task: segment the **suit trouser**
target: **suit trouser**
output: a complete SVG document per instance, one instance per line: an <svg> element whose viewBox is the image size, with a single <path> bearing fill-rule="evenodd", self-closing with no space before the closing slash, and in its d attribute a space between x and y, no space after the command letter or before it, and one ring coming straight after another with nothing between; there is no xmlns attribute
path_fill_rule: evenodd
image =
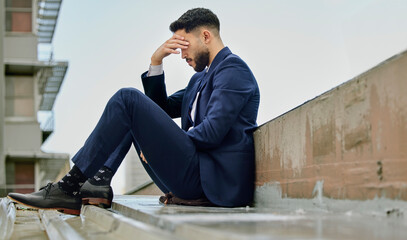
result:
<svg viewBox="0 0 407 240"><path fill-rule="evenodd" d="M86 141L84 145L72 159L75 164L87 177L91 177L104 165L116 170L133 143L138 152L142 151L148 163L143 165L149 175L159 188L165 193L170 191L180 198L191 199L199 198L204 195L201 184L199 169L199 153L191 139L158 105L138 90L129 88L125 88L118 91L109 101L97 125Z"/></svg>

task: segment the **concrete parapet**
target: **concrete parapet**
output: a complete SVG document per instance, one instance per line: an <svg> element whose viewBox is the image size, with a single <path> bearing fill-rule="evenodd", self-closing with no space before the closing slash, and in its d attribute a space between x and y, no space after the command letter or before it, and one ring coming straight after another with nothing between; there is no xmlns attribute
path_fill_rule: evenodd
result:
<svg viewBox="0 0 407 240"><path fill-rule="evenodd" d="M281 196L292 198L313 198L315 193L314 189L319 181L323 186L323 196L327 198L364 200L379 197L384 197L392 199L407 200L407 50L389 59L370 70L282 115L259 127L254 134L256 155L256 187L277 183L281 188ZM263 199L263 191L257 191L256 199Z"/></svg>

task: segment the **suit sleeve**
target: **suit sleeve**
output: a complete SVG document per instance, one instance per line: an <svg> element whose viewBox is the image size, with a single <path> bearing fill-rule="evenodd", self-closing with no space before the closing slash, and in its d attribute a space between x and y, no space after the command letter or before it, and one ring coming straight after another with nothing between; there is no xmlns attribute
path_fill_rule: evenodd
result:
<svg viewBox="0 0 407 240"><path fill-rule="evenodd" d="M167 95L166 88L164 80L164 74L159 75L150 77L147 77L147 71L141 75L144 90L146 95L151 99L158 105L172 118L177 118L181 116L181 111L182 101L185 91L185 89L180 90L168 97Z"/></svg>
<svg viewBox="0 0 407 240"><path fill-rule="evenodd" d="M235 122L241 111L255 91L255 84L254 77L245 63L238 59L233 59L221 65L215 74L213 81L213 91L209 100L205 117L201 123L189 131L187 133L197 146L197 148L203 150L218 147L222 142L224 138Z"/></svg>

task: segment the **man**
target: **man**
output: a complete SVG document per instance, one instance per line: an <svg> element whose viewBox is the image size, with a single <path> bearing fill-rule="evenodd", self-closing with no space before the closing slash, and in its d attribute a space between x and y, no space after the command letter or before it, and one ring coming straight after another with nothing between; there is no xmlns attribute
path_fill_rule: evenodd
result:
<svg viewBox="0 0 407 240"><path fill-rule="evenodd" d="M145 95L135 89L121 89L110 99L98 124L78 153L72 159L75 165L67 175L57 183L49 184L38 192L27 194L10 193L9 197L18 202L37 208L51 208L78 215L82 202L98 205L110 206L113 195L110 185L111 179L132 143L140 154L144 168L156 184L166 195L159 200L164 203L176 203L190 205L210 205L231 207L248 205L252 200L254 187L254 147L252 134L256 127L256 120L259 102L259 90L254 76L245 62L224 46L219 33L219 21L216 15L206 8L196 8L188 11L169 26L174 35L157 49L152 56L149 71L141 75L142 79ZM172 54L179 54L196 71L186 88L167 97L163 69L163 59ZM182 128L176 125L172 118L181 117Z"/></svg>

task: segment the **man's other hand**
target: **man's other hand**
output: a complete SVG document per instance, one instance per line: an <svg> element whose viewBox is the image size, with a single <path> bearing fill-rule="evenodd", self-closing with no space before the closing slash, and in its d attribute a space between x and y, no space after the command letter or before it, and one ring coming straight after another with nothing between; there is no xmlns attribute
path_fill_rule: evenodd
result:
<svg viewBox="0 0 407 240"><path fill-rule="evenodd" d="M148 164L148 163L142 152L141 151L140 156L141 160L147 164Z"/></svg>
<svg viewBox="0 0 407 240"><path fill-rule="evenodd" d="M183 37L176 34L174 34L174 35L159 47L154 53L151 58L151 65L161 65L164 58L170 55L171 54L178 54L181 52L180 51L176 49L187 49L189 44L189 42L185 41Z"/></svg>

